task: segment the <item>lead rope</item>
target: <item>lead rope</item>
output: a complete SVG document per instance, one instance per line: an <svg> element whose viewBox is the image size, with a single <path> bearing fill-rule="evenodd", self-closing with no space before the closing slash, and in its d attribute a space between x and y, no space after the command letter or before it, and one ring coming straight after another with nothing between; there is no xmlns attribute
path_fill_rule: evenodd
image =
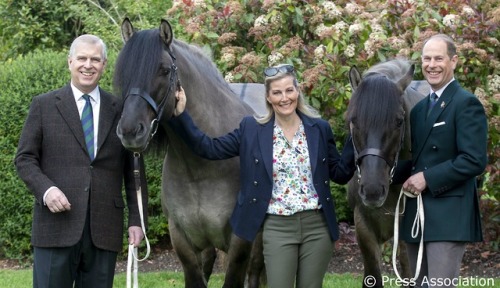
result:
<svg viewBox="0 0 500 288"><path fill-rule="evenodd" d="M401 191L395 209L394 226L393 249L392 259L394 272L399 280L405 285L413 285L410 283L415 283L420 274L421 264L423 256L424 244L424 210L422 194L420 194L417 196L401 189ZM418 253L417 260L415 275L413 278L407 279L403 279L399 274L397 268L396 261L397 251L399 236L399 206L402 197L403 199L403 211L400 213L403 214L406 208L406 197L417 198L417 212L412 226L411 235L412 238L417 238L420 230L421 236Z"/></svg>
<svg viewBox="0 0 500 288"><path fill-rule="evenodd" d="M128 254L127 269L126 288L138 288L138 262L146 260L149 256L150 252L150 244L146 234L144 222L144 217L142 201L142 196L140 174L139 163L140 153L134 153L134 175L137 193L137 200L142 229L146 243L147 249L146 255L141 259L138 258L138 248L133 245L134 244L129 244ZM132 277L133 279L133 287L132 284ZM132 273L132 268L133 270L133 276Z"/></svg>

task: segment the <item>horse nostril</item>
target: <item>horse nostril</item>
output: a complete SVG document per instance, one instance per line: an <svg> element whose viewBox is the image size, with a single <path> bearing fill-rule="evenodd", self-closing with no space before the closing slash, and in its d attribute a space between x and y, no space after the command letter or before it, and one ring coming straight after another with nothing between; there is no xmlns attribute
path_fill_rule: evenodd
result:
<svg viewBox="0 0 500 288"><path fill-rule="evenodd" d="M137 137L141 137L147 133L146 125L145 125L142 123L138 123L136 131L136 135Z"/></svg>

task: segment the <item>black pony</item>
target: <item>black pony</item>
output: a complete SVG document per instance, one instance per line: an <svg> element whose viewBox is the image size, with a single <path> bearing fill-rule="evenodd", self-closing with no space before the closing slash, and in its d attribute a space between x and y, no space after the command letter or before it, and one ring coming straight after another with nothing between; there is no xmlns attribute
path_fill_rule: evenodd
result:
<svg viewBox="0 0 500 288"><path fill-rule="evenodd" d="M137 152L143 152L149 143L165 153L162 175L162 208L168 219L170 237L173 247L183 266L186 287L206 287L214 264L217 249L227 252L227 265L223 287L243 287L247 278L247 287L258 287L263 268L261 236L253 243L247 242L232 234L229 219L234 207L239 189L239 158L220 161L209 161L196 156L168 126L167 121L173 114L175 106L175 91L180 80L186 94L188 109L197 125L209 135L215 136L224 134L235 129L244 116L254 114L254 109L235 94L212 62L199 48L174 39L169 21L162 20L159 28L135 32L129 20L125 19L122 25L122 35L125 42L117 60L114 78L115 88L124 99L123 114L116 131L126 149ZM260 107L264 107L265 96L262 89L248 89L240 84L240 89L249 93L256 90L262 94L244 97Z"/></svg>
<svg viewBox="0 0 500 288"><path fill-rule="evenodd" d="M349 203L354 212L354 219L357 239L363 258L365 280L362 287L382 287L381 264L381 245L393 236L395 208L402 185L391 185L398 159L410 159L410 130L409 115L413 106L428 93L429 87L426 81L412 81L414 66L404 60L398 59L377 64L364 73L363 78L355 67L351 68L349 77L353 92L346 114L346 122L349 126L355 150L357 173L348 184L348 195ZM403 272L403 276L409 279L410 271L404 245L400 245L400 257L399 257Z"/></svg>

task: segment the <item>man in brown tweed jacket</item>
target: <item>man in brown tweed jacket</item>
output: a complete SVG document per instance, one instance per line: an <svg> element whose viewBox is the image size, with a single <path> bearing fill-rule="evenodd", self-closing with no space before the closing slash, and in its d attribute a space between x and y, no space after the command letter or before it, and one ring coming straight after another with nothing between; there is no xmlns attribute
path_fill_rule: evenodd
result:
<svg viewBox="0 0 500 288"><path fill-rule="evenodd" d="M33 287L53 287L62 288L79 287L112 287L117 253L122 250L125 202L122 193L124 183L129 216L129 242L138 245L144 237L141 227L133 171L133 155L124 149L115 132L121 113L121 101L99 88L98 83L106 65L106 46L100 38L92 35L81 35L72 43L68 58L68 64L71 75L71 82L60 89L34 97L20 139L15 162L19 176L35 196L31 242L34 247ZM80 119L85 103L84 94L90 95L93 113L94 135L94 152L88 152ZM147 190L142 172L143 202L147 207ZM144 167L141 160L141 172Z"/></svg>

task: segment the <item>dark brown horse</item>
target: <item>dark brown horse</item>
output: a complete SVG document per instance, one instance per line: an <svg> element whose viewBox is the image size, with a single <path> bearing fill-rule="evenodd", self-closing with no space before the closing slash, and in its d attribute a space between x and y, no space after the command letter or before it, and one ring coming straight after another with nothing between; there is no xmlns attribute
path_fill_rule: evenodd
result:
<svg viewBox="0 0 500 288"><path fill-rule="evenodd" d="M413 106L428 93L429 85L424 81L412 81L413 75L413 65L403 60L392 60L387 62L379 63L365 72L362 77L355 67L351 68L349 76L353 92L346 114L346 121L349 125L355 150L357 172L348 185L348 193L349 203L354 212L354 220L358 242L363 258L365 280L362 287L383 287L381 271L381 245L393 237L395 208L402 185L391 185L398 160L409 159L410 139L409 114ZM409 279L410 273L405 247L400 245L400 264L402 268L403 276Z"/></svg>
<svg viewBox="0 0 500 288"><path fill-rule="evenodd" d="M247 278L247 287L258 287L263 268L262 244L259 236L254 243L247 242L232 234L229 219L235 205L239 188L239 158L221 161L209 161L196 156L168 126L167 121L174 114L176 82L181 81L188 99L187 107L197 125L209 135L222 135L236 128L243 116L254 114L254 109L244 101L246 99L263 108L265 99L263 89L258 89L258 96L245 93L255 91L244 85L232 87L247 96L242 100L231 89L213 63L199 48L175 39L169 21L162 20L159 28L135 32L129 20L125 19L122 25L122 36L126 43L120 52L116 65L114 79L115 89L124 99L123 113L116 132L126 148L136 152L143 152L149 144L165 152L162 176L162 207L168 219L171 242L183 266L185 287L206 287L211 274L216 255L216 248L226 252L227 267L225 273L224 287L244 287Z"/></svg>

